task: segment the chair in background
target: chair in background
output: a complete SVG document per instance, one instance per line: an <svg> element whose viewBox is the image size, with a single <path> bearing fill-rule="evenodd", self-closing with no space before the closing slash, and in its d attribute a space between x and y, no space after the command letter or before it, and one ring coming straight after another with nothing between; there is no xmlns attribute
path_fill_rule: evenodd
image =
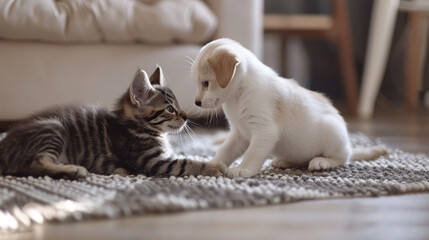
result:
<svg viewBox="0 0 429 240"><path fill-rule="evenodd" d="M322 39L334 42L337 46L340 60L341 70L343 81L343 85L349 111L352 115L356 113L358 100L357 94L358 92L357 77L354 58L347 5L345 0L332 0L332 11L331 15L313 14L296 14L290 15L268 14L264 16L264 32L274 34L281 36L282 40L282 57L281 62L282 70L281 74L285 77L285 66L286 58L284 53L286 49L287 37L297 37Z"/></svg>
<svg viewBox="0 0 429 240"><path fill-rule="evenodd" d="M409 11L409 39L406 56L405 97L408 106L415 109L418 105L418 98L423 66L427 44L429 1L425 0L412 0L408 1L400 0L376 0L373 7L371 24L365 63L358 113L361 118L372 118L374 107L376 99L383 77L387 61L397 14L399 10Z"/></svg>

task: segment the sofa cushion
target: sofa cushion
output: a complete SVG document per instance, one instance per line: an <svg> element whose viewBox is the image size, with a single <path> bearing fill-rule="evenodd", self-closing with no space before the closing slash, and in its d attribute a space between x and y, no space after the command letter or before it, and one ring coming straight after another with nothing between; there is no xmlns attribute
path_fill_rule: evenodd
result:
<svg viewBox="0 0 429 240"><path fill-rule="evenodd" d="M217 18L203 2L196 0L124 0L118 1L106 0L4 0L0 2L0 38L19 40L36 40L72 43L93 42L116 42L121 43L125 42L166 43L178 42L199 43L206 41L213 35L217 25Z"/></svg>

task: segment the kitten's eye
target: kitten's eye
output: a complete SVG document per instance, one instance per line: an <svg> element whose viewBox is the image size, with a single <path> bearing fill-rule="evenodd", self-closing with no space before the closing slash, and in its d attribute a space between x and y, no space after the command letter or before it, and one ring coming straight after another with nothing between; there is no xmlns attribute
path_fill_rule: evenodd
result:
<svg viewBox="0 0 429 240"><path fill-rule="evenodd" d="M207 81L203 81L202 84L203 88L208 88L209 84L209 82Z"/></svg>
<svg viewBox="0 0 429 240"><path fill-rule="evenodd" d="M173 113L174 111L174 109L170 104L166 109L168 112Z"/></svg>

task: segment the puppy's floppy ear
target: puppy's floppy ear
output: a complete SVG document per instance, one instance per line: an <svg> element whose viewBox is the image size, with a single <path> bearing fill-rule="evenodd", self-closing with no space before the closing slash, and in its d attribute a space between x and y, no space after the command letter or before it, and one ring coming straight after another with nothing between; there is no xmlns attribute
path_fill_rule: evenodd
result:
<svg viewBox="0 0 429 240"><path fill-rule="evenodd" d="M162 68L158 65L156 70L154 72L150 77L150 83L153 85L158 85L165 86L165 81Z"/></svg>
<svg viewBox="0 0 429 240"><path fill-rule="evenodd" d="M134 78L129 88L129 94L131 102L134 105L138 105L147 103L148 100L152 97L155 90L151 84L149 78L147 74L144 70L140 69L135 73L135 74Z"/></svg>
<svg viewBox="0 0 429 240"><path fill-rule="evenodd" d="M217 81L220 87L226 88L229 83L234 76L236 71L237 66L240 64L239 58L234 54L230 52L226 49L220 49L213 54L213 56L207 59L208 62L214 71Z"/></svg>

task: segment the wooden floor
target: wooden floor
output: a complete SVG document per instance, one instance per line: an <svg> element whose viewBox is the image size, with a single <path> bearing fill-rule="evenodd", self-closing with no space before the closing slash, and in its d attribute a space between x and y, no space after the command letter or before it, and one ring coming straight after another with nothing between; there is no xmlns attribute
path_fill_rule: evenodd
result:
<svg viewBox="0 0 429 240"><path fill-rule="evenodd" d="M121 239L223 239L325 239L429 239L429 194L419 194L389 197L309 201L266 207L226 210L218 210L191 212L176 214L156 215L127 218L116 220L102 220L63 224L51 224L36 226L32 232L22 233L0 237L2 239ZM372 137L378 137L391 146L400 148L410 152L421 152L429 154L429 113L425 111L409 111L401 107L393 106L388 106L381 109L372 121L363 121L350 117L346 117L351 132L360 131Z"/></svg>

